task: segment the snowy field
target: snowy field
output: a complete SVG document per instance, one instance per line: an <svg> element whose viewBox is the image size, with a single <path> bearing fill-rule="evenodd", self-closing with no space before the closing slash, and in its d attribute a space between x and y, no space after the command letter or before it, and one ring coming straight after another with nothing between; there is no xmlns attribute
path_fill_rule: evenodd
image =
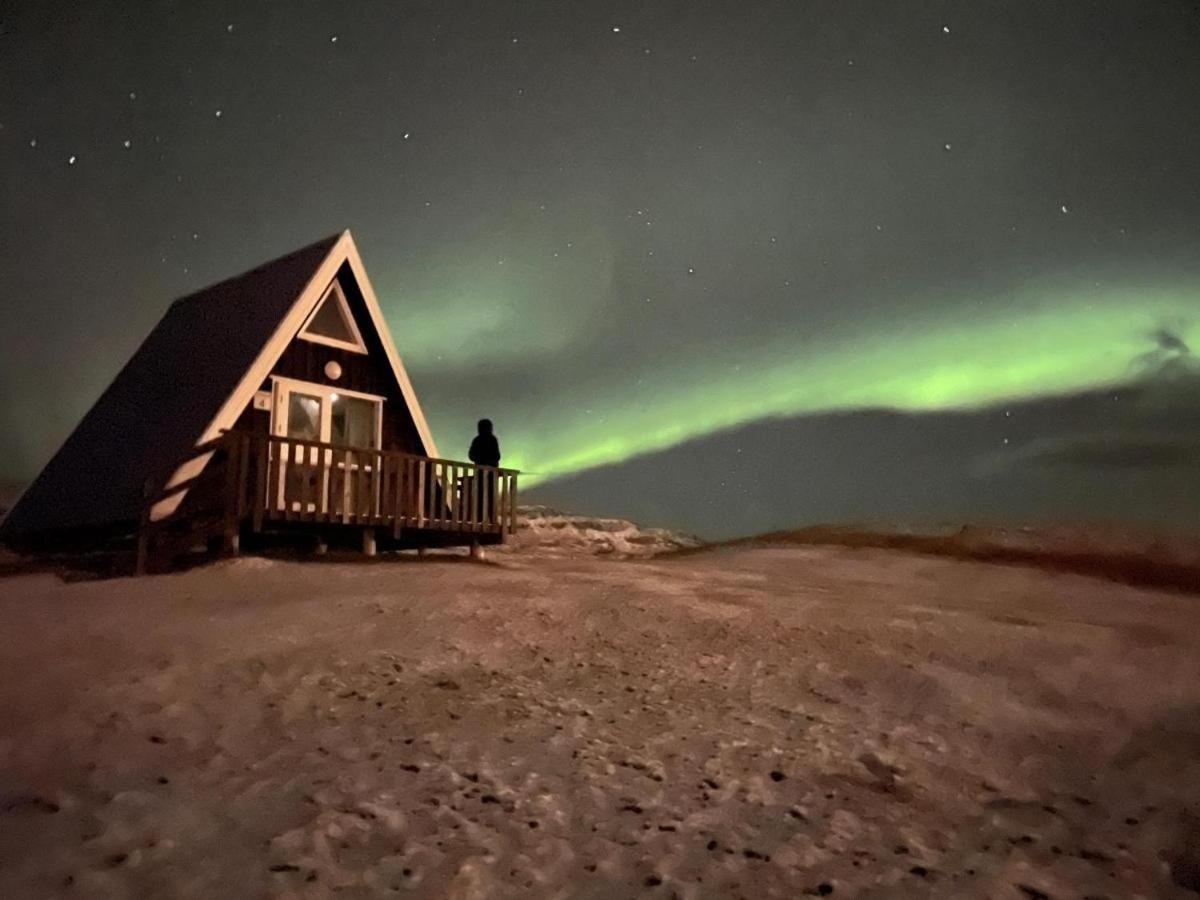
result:
<svg viewBox="0 0 1200 900"><path fill-rule="evenodd" d="M48 573L0 578L0 897L328 897L873 897L1112 898L1195 896L1200 879L1200 597L1126 587L1087 577L866 549L737 547L648 560L616 558L655 543L611 526L624 542L599 556L552 551L550 513L517 551L494 553L486 565L439 557L370 562L290 562L245 558L169 576L66 582Z"/></svg>

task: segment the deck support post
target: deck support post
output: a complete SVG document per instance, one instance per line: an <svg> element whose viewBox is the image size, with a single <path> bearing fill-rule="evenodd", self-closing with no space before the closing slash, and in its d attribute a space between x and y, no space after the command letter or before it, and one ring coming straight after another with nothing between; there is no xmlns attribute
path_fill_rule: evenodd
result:
<svg viewBox="0 0 1200 900"><path fill-rule="evenodd" d="M418 557L426 557L428 554L428 548L424 546L417 547L417 553Z"/></svg>
<svg viewBox="0 0 1200 900"><path fill-rule="evenodd" d="M240 548L240 535L237 530L223 532L222 541L222 552L224 556L235 557L239 554Z"/></svg>
<svg viewBox="0 0 1200 900"><path fill-rule="evenodd" d="M376 537L374 529L368 528L363 530L363 552L365 556L374 557L377 551L376 541Z"/></svg>
<svg viewBox="0 0 1200 900"><path fill-rule="evenodd" d="M479 561L483 561L485 557L484 551L482 546L477 539L471 542L470 549L470 557L475 560Z"/></svg>
<svg viewBox="0 0 1200 900"><path fill-rule="evenodd" d="M317 535L314 551L315 555L320 556L325 556L328 551L328 545L323 536Z"/></svg>
<svg viewBox="0 0 1200 900"><path fill-rule="evenodd" d="M147 574L151 547L151 502L153 491L153 482L148 478L143 485L143 501L138 533L135 562L135 574L139 576Z"/></svg>

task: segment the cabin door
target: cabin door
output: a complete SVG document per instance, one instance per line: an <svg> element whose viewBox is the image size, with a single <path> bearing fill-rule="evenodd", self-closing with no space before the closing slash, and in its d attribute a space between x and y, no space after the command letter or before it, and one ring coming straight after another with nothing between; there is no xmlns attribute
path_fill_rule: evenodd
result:
<svg viewBox="0 0 1200 900"><path fill-rule="evenodd" d="M275 481L277 509L305 514L314 513L320 509L325 496L324 481L327 467L323 458L324 450L315 444L322 442L324 430L324 405L322 394L297 388L278 390L276 409L280 414L274 424L275 433L292 440L278 445L278 475Z"/></svg>
<svg viewBox="0 0 1200 900"><path fill-rule="evenodd" d="M360 495L360 476L371 476L372 470L366 452L380 447L383 398L290 379L275 378L271 433L286 440L277 444L271 494L279 511L320 516L362 513L358 506L370 506L370 497Z"/></svg>

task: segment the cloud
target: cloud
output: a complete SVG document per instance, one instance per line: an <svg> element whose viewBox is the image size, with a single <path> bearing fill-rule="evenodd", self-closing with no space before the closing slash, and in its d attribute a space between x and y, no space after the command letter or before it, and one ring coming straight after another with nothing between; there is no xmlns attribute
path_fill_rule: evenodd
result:
<svg viewBox="0 0 1200 900"><path fill-rule="evenodd" d="M1096 469L1139 470L1200 466L1200 436L1179 434L1106 432L1036 439L1007 453L1004 457L1007 467L1036 466Z"/></svg>
<svg viewBox="0 0 1200 900"><path fill-rule="evenodd" d="M1133 361L1134 368L1140 371L1143 379L1171 379L1189 375L1200 374L1200 360L1192 352L1189 345L1182 335L1182 326L1161 326L1151 331L1149 336L1154 345L1153 349L1138 355Z"/></svg>
<svg viewBox="0 0 1200 900"><path fill-rule="evenodd" d="M1167 352L1178 353L1184 355L1190 355L1190 350L1186 342L1177 332L1162 326L1151 334L1160 349Z"/></svg>

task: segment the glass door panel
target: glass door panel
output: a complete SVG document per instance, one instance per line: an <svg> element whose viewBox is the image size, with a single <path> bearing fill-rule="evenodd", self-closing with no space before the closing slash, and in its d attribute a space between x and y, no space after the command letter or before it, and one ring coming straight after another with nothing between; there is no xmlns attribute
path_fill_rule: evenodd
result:
<svg viewBox="0 0 1200 900"><path fill-rule="evenodd" d="M334 461L331 500L335 514L347 512L353 515L368 514L372 509L375 491L375 482L372 476L374 470L369 456L355 452L348 454L332 451ZM331 427L330 442L336 445L356 448L356 450L378 448L377 420L379 404L372 400L333 393L331 397Z"/></svg>
<svg viewBox="0 0 1200 900"><path fill-rule="evenodd" d="M328 477L327 466L322 464L322 450L316 447L291 445L284 448L283 460L285 468L281 486L281 505L300 512L312 512L325 507L325 485ZM287 395L285 433L288 438L311 441L320 441L322 437L323 401L321 396L290 390Z"/></svg>
<svg viewBox="0 0 1200 900"><path fill-rule="evenodd" d="M317 441L321 439L322 398L294 391L288 393L286 436L299 439Z"/></svg>
<svg viewBox="0 0 1200 900"><path fill-rule="evenodd" d="M331 433L330 442L338 445L373 449L377 447L377 417L378 403L372 400L354 397L332 394Z"/></svg>

